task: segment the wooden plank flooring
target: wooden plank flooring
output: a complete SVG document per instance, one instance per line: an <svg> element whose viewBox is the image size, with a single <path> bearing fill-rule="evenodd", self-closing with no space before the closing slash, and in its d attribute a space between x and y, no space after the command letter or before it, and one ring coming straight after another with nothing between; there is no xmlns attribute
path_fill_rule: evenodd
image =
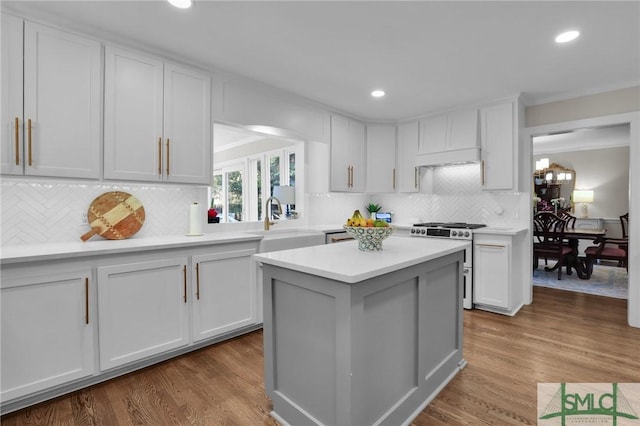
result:
<svg viewBox="0 0 640 426"><path fill-rule="evenodd" d="M515 318L479 311L466 311L464 315L464 356L469 364L414 421L412 425L536 425L536 395L538 382L640 382L640 330L627 326L626 300L601 297L539 287L534 287L534 303L522 309ZM264 393L263 376L262 331L252 333L38 405L1 417L1 426L30 425L277 425L269 416L270 404Z"/></svg>

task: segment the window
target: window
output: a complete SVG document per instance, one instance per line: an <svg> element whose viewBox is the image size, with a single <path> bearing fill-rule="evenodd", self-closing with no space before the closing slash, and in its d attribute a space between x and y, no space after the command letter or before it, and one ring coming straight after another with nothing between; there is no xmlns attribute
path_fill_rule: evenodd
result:
<svg viewBox="0 0 640 426"><path fill-rule="evenodd" d="M245 220L244 204L243 193L244 195L243 165L237 165L234 167L227 167L214 171L212 183L212 196L214 207L218 212L221 222L240 222Z"/></svg>

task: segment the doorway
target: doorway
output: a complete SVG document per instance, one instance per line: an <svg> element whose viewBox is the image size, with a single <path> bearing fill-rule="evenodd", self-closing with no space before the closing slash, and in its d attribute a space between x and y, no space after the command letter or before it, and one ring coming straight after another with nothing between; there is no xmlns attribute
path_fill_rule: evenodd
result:
<svg viewBox="0 0 640 426"><path fill-rule="evenodd" d="M640 185L640 112L630 112L618 114L558 123L549 124L526 128L524 132L525 140L531 141L529 155L533 149L532 137L552 135L559 133L566 133L580 129L613 126L623 124L629 125L629 214L632 218L640 213L640 198L630 195L638 192ZM636 266L640 260L640 240L631 238L628 247L629 258L628 285L629 292L628 303L628 324L634 327L640 327L640 275ZM528 303L533 302L532 281L524 283L523 289L529 297ZM630 220L629 235L638 235L638 223ZM533 174L532 155L526 159L525 165L529 170L529 177Z"/></svg>

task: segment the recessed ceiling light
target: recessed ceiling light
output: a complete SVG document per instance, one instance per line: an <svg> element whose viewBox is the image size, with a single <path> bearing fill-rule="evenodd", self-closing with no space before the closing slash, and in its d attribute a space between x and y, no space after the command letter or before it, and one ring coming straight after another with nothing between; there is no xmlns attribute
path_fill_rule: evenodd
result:
<svg viewBox="0 0 640 426"><path fill-rule="evenodd" d="M383 97L385 96L385 92L382 90L375 90L371 92L371 96L374 97L378 98Z"/></svg>
<svg viewBox="0 0 640 426"><path fill-rule="evenodd" d="M192 0L168 0L170 4L178 8L184 9L189 8L192 6Z"/></svg>
<svg viewBox="0 0 640 426"><path fill-rule="evenodd" d="M558 43L565 43L573 40L577 38L580 34L580 32L575 30L570 30L572 31L567 31L560 34L554 40Z"/></svg>

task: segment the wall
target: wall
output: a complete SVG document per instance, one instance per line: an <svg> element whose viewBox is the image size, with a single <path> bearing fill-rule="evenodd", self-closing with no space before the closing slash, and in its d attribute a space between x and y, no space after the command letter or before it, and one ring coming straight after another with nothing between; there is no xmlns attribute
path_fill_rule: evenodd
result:
<svg viewBox="0 0 640 426"><path fill-rule="evenodd" d="M155 237L188 233L189 225L189 207L194 202L203 203L203 210L207 200L207 186L184 186L125 183L70 181L2 177L0 198L1 230L0 242L2 246L8 245L39 244L65 242L80 242L80 236L90 229L88 225L81 224L81 213L86 213L91 202L99 195L108 191L121 190L132 194L140 200L145 209L145 224L134 237Z"/></svg>
<svg viewBox="0 0 640 426"><path fill-rule="evenodd" d="M575 189L594 189L594 202L588 205L589 217L611 219L618 220L619 216L627 212L629 207L629 147L618 147L616 148L548 154L535 156L534 161L544 157L549 159L550 163L557 163L566 168L576 170ZM580 215L580 206L576 206L576 216Z"/></svg>
<svg viewBox="0 0 640 426"><path fill-rule="evenodd" d="M637 111L640 109L640 86L637 86L628 88L552 102L527 107L525 111L525 127L532 127L546 124L566 122L581 119L591 118L623 113Z"/></svg>

